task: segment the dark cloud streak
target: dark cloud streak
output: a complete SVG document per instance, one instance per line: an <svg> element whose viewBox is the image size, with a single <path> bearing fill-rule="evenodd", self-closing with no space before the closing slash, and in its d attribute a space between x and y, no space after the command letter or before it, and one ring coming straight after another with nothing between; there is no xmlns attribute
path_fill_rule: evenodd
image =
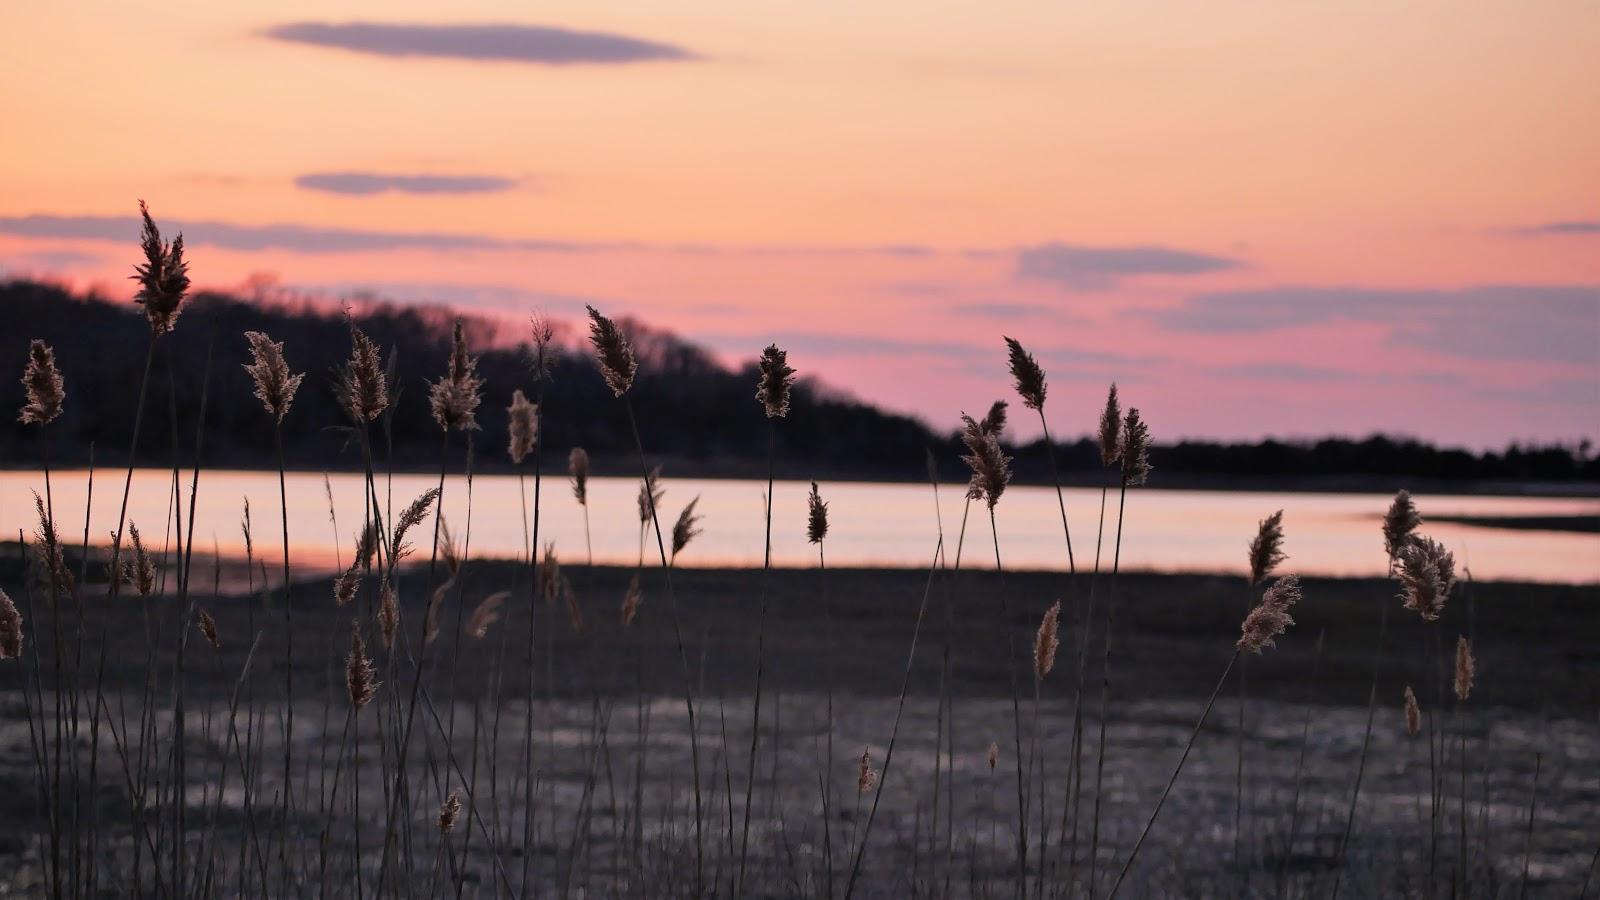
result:
<svg viewBox="0 0 1600 900"><path fill-rule="evenodd" d="M263 33L272 39L387 57L420 57L480 61L496 61L558 66L585 64L623 64L653 61L679 61L699 59L696 54L676 46L620 35L550 27L507 24L461 25L398 24L366 22L294 22L271 27Z"/></svg>
<svg viewBox="0 0 1600 900"><path fill-rule="evenodd" d="M517 186L518 180L496 176L419 174L392 174L361 172L326 172L302 174L295 181L296 186L303 189L352 196L368 196L388 192L423 195L495 193L509 190Z"/></svg>

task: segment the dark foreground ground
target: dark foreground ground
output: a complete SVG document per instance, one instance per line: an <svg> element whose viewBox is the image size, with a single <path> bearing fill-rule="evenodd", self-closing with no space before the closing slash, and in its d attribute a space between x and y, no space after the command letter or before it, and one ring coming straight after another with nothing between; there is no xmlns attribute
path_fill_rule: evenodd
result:
<svg viewBox="0 0 1600 900"><path fill-rule="evenodd" d="M414 720L389 885L413 896L688 896L703 887L729 896L1014 896L1018 884L1017 745L1026 770L1028 892L1067 896L1108 893L1230 656L1249 594L1237 578L1125 574L1118 584L1103 771L1096 773L1105 629L1090 640L1083 700L1083 791L1069 804L1081 629L1072 626L1089 604L1090 580L1038 573L936 575L912 571L733 571L677 570L673 577L699 725L700 838L681 661L661 571L645 571L639 620L625 629L617 620L632 570L567 568L584 626L576 632L566 606L535 605L530 697L528 572L521 566L470 562L446 603L412 717L412 668L367 631L382 687L350 728L344 664L351 615L367 615L376 590L369 581L353 606L335 608L326 579L295 586L289 646L280 594L204 597L222 636L219 652L191 633L184 655L182 791L173 791L177 600L104 599L102 585L85 588L78 736L66 726L63 776L36 762L35 745L54 743L52 615L9 571L2 582L29 617L29 657L0 663L0 892L45 897L48 873L61 866L64 895L168 894L338 896L371 896L380 871L398 735ZM1413 896L1575 896L1600 891L1600 588L1499 584L1461 585L1440 624L1424 627L1382 580L1310 580L1293 630L1226 684L1119 896L1331 896ZM1436 643L1446 658L1464 633L1477 652L1477 686L1464 704L1426 674ZM1371 741L1347 855L1339 859L1367 718L1381 611L1391 610ZM1062 651L1036 693L1029 653L1041 612L1063 599ZM515 591L484 639L457 635L458 619L494 590ZM427 576L425 562L402 583L403 626L416 645ZM759 744L749 785L751 726L763 595L768 599ZM434 825L440 801L459 788L465 810L443 843ZM293 711L291 815L280 816L287 712ZM79 651L75 608L62 604L65 683ZM1401 705L1408 684L1424 704L1423 735L1408 738ZM928 600L903 711L897 703L920 605ZM78 796L52 824L41 783ZM877 791L856 792L862 749L882 776ZM1233 828L1240 735L1244 748L1242 829ZM1438 824L1430 825L1430 770L1442 784ZM1102 621L1109 584L1094 587L1095 621ZM1016 659L1020 701L1014 710L1007 658ZM856 866L852 853L871 819L870 841ZM1249 695L1240 731L1239 674Z"/></svg>

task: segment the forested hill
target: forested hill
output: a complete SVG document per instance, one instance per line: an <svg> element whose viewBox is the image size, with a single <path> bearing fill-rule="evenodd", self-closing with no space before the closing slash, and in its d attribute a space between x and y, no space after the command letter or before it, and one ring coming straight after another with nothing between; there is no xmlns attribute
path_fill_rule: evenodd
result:
<svg viewBox="0 0 1600 900"><path fill-rule="evenodd" d="M186 465L193 460L197 422L204 396L203 463L212 467L275 467L271 420L252 395L243 331L260 330L283 342L291 368L308 373L284 426L285 454L292 469L355 468L359 462L332 392L332 370L349 355L349 335L341 313L318 305L261 304L203 292L186 303L176 330L157 345L139 459L149 465L171 465L175 437ZM82 464L92 441L100 465L124 464L150 332L137 305L72 294L51 284L0 282L0 403L5 411L19 409L28 339L39 337L53 345L68 388L65 412L47 431L53 464ZM1360 440L1329 439L1311 443L1184 443L1157 446L1152 455L1161 480L1171 484L1375 486L1437 482L1571 482L1600 480L1600 466L1585 448L1518 448L1482 455L1378 436ZM730 371L700 347L638 322L628 323L642 365L632 396L648 452L667 462L669 475L764 475L768 424L754 397L755 366ZM952 480L962 476L955 433L937 434L915 418L887 413L805 379L797 385L789 417L777 431L778 474L799 477L922 479L929 448ZM380 455L390 446L395 466L422 470L437 467L442 434L427 410L427 383L445 368L452 311L444 308L377 304L358 308L355 318L394 364L398 399L386 438L377 436ZM545 396L545 465L562 466L572 446L588 448L599 472L636 472L632 439L622 408L569 334ZM476 467L505 470L506 405L514 389L535 393L525 347L489 347L493 324L467 316L466 326L486 382ZM18 425L8 411L0 435L0 466L37 466L42 450L35 427ZM1101 484L1097 448L1085 438L1056 448L1066 480ZM1015 447L1019 481L1048 480L1042 445Z"/></svg>

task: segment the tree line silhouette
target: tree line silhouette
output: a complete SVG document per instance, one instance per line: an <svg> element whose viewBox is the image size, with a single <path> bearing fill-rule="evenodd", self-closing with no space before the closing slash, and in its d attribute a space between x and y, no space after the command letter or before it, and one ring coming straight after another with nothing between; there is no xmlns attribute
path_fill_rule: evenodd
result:
<svg viewBox="0 0 1600 900"><path fill-rule="evenodd" d="M331 370L350 352L344 312L313 301L260 303L225 294L201 291L186 304L178 331L159 346L151 381L150 419L137 458L146 465L171 465L175 445L190 453L203 388L212 391L203 425L206 466L274 467L271 426L254 406L243 331L260 330L285 343L289 364L309 377L284 425L285 450L292 467L354 470L361 465L332 392ZM1167 485L1382 487L1392 485L1598 481L1600 466L1587 441L1576 446L1511 444L1505 451L1479 453L1375 434L1361 439L1240 442L1185 441L1153 446L1151 459ZM135 305L44 283L0 282L0 311L7 335L0 343L0 371L21 375L31 337L53 345L70 395L49 447L52 464L84 464L92 444L101 463L121 463L133 422L128 389L140 376L149 328ZM756 360L733 370L690 342L636 321L627 323L642 368L634 393L639 420L671 474L701 474L764 476L768 429L753 398ZM777 470L784 477L923 479L930 449L944 479L963 480L958 432L939 433L912 417L885 412L804 377L794 388L788 426L777 435ZM376 442L397 468L432 468L442 437L424 402L428 380L445 371L454 312L446 307L373 302L349 312L385 351L399 399ZM633 474L632 439L585 347L568 335L553 364L540 447L547 466L560 467L574 445L587 448L599 473ZM491 472L505 467L506 406L513 390L533 386L524 346L497 339L498 323L470 315L462 317L486 384L475 468ZM1056 445L1065 480L1081 484L1103 484L1098 445L1087 436ZM43 459L35 435L13 420L0 431L0 467L32 467ZM1049 475L1041 440L1014 447L1017 481L1046 482ZM8 411L20 407L24 391L16 376L0 379L0 401Z"/></svg>

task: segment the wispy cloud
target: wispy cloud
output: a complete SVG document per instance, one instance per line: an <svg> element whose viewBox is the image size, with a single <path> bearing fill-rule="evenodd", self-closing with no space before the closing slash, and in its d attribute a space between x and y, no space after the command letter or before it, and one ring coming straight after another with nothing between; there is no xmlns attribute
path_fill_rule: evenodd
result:
<svg viewBox="0 0 1600 900"><path fill-rule="evenodd" d="M482 61L504 61L542 65L611 64L698 59L697 54L673 45L614 34L511 24L453 25L420 24L295 22L273 26L264 32L267 37L282 41L313 45L387 57L419 57Z"/></svg>
<svg viewBox="0 0 1600 900"><path fill-rule="evenodd" d="M1125 279L1146 276L1193 276L1236 268L1242 265L1240 261L1226 257L1153 245L1095 246L1048 243L1019 249L1016 259L1016 275L1020 278L1049 282L1063 289L1076 291L1109 289Z"/></svg>
<svg viewBox="0 0 1600 900"><path fill-rule="evenodd" d="M295 184L302 189L352 196L366 196L389 192L424 195L493 193L506 191L518 186L518 180L496 176L474 175L392 174L347 171L341 172L307 173L296 178Z"/></svg>
<svg viewBox="0 0 1600 900"><path fill-rule="evenodd" d="M665 253L691 255L826 257L873 256L900 258L932 257L944 251L932 247L900 244L822 245L753 244L748 245L651 243L632 241L594 241L551 239L506 238L476 233L399 232L346 228L327 228L288 223L253 225L213 220L184 220L161 217L162 231L183 232L188 242L244 251L278 250L302 253L351 253L402 250L416 250L440 252L497 251L548 253ZM0 216L0 233L27 237L131 242L137 239L140 226L136 217L35 214L23 216Z"/></svg>
<svg viewBox="0 0 1600 900"><path fill-rule="evenodd" d="M1600 235L1600 220L1565 220L1536 224L1515 229L1514 233L1525 237L1591 235Z"/></svg>
<svg viewBox="0 0 1600 900"><path fill-rule="evenodd" d="M1326 287L1287 287L1203 294L1190 298L1177 308L1137 312L1170 331L1210 334L1251 334L1340 322L1373 324L1388 329L1391 347L1417 347L1457 357L1595 363L1600 342L1600 286L1489 285L1459 289L1382 289Z"/></svg>

